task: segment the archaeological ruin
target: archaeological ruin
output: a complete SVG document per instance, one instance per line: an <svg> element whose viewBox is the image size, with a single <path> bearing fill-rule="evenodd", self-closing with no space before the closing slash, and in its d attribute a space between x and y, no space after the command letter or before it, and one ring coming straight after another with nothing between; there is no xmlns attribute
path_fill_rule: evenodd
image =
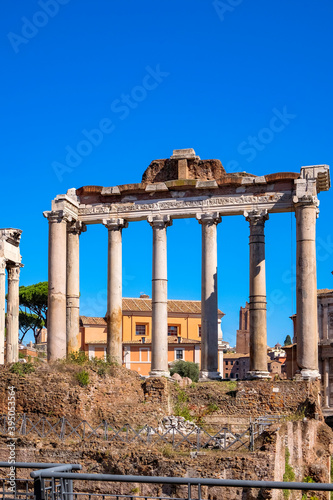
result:
<svg viewBox="0 0 333 500"><path fill-rule="evenodd" d="M299 172L280 172L258 177L244 172L227 173L219 160L201 160L192 149L174 150L171 158L152 161L144 173L140 183L108 187L96 186L85 186L57 196L52 202L51 211L43 212L49 223L49 297L48 320L48 357L50 361L65 357L67 353L77 350L79 334L79 237L89 224L103 224L108 231L107 355L121 363L122 355L121 309L122 305L122 231L132 222L145 220L152 226L153 248L152 277L152 358L150 375L154 377L168 376L167 349L167 227L171 227L173 219L196 218L202 227L201 346L201 380L219 379L218 367L217 262L217 226L224 216L243 215L249 225L249 260L250 272L249 295L250 325L250 365L249 378L260 379L269 377L267 369L265 247L265 225L270 213L295 212L296 220L297 260L296 270L297 288L297 361L303 380L319 379L315 232L318 213L318 192L330 189L329 167L325 165L303 166Z"/></svg>
<svg viewBox="0 0 333 500"><path fill-rule="evenodd" d="M6 341L6 363L12 363L18 361L19 316L19 280L22 257L21 258L19 245L22 231L19 229L5 228L0 230L0 364L4 364L5 358L5 325L6 271L7 269L8 279L7 314L7 321L6 328L7 332Z"/></svg>

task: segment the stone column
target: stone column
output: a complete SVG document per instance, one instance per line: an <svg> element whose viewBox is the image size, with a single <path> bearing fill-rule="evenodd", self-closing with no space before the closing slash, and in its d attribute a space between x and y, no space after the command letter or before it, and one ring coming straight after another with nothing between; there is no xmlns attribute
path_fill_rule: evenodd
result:
<svg viewBox="0 0 333 500"><path fill-rule="evenodd" d="M68 218L63 211L45 212L44 214L49 220L49 252L48 275L48 301L47 324L47 352L49 361L53 361L66 357L66 256L66 252L67 226Z"/></svg>
<svg viewBox="0 0 333 500"><path fill-rule="evenodd" d="M79 334L79 304L80 296L79 273L79 239L81 232L86 231L86 225L79 221L74 221L76 222L69 223L67 229L67 265L66 288L66 344L67 348L66 351L67 355L80 349L81 345Z"/></svg>
<svg viewBox="0 0 333 500"><path fill-rule="evenodd" d="M218 369L218 308L217 285L217 224L221 222L221 218L218 213L208 213L206 214L198 214L197 218L202 226L202 271L201 294L201 361L200 380L212 380L221 378Z"/></svg>
<svg viewBox="0 0 333 500"><path fill-rule="evenodd" d="M297 363L300 369L303 379L308 380L320 378L318 366L318 333L317 310L317 291L316 268L316 254L315 241L317 210L317 205L311 201L295 203L296 221L296 236L297 240L296 257L296 281L297 285L296 292L297 320Z"/></svg>
<svg viewBox="0 0 333 500"><path fill-rule="evenodd" d="M108 228L108 272L107 295L107 359L122 364L122 274L122 229L127 227L128 223L122 219L111 219L107 220L103 220L103 224Z"/></svg>
<svg viewBox="0 0 333 500"><path fill-rule="evenodd" d="M5 329L5 291L6 273L5 275L6 267L6 259L2 258L0 261L0 365L4 364L4 351Z"/></svg>
<svg viewBox="0 0 333 500"><path fill-rule="evenodd" d="M330 395L329 376L329 358L324 358L323 363L324 379L323 383L324 387L324 408L329 408L330 406Z"/></svg>
<svg viewBox="0 0 333 500"><path fill-rule="evenodd" d="M153 252L152 275L152 339L151 370L148 374L153 377L169 376L168 361L168 331L167 308L167 243L166 228L172 224L170 216L148 216L148 221L153 229Z"/></svg>
<svg viewBox="0 0 333 500"><path fill-rule="evenodd" d="M14 363L18 361L18 348L19 326L19 286L20 264L8 265L8 286L7 309L7 328L6 351L6 359L7 363Z"/></svg>
<svg viewBox="0 0 333 500"><path fill-rule="evenodd" d="M265 222L268 218L267 210L254 210L252 211L243 213L250 225L249 247L250 259L250 291L249 302L250 324L250 370L248 373L248 378L255 379L270 378L267 363L267 332L266 309L266 284L265 261L265 241L264 228Z"/></svg>

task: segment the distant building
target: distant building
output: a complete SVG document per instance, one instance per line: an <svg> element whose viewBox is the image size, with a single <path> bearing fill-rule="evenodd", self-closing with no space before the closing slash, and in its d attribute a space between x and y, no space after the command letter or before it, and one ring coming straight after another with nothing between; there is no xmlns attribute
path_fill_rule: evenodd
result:
<svg viewBox="0 0 333 500"><path fill-rule="evenodd" d="M236 333L236 353L249 354L250 350L250 320L249 305L247 301L244 308L242 307L240 308L239 319L239 329Z"/></svg>
<svg viewBox="0 0 333 500"><path fill-rule="evenodd" d="M250 368L250 360L249 355L245 354L233 353L225 353L223 357L223 378L226 379L240 379L238 380L246 379L248 372Z"/></svg>
<svg viewBox="0 0 333 500"><path fill-rule="evenodd" d="M148 295L143 295L138 298L122 298L122 325L123 365L132 370L136 371L142 375L148 376L151 366L152 302ZM168 300L168 364L178 360L190 361L200 364L201 346L201 301L189 300ZM80 316L79 342L80 348L91 358L106 358L107 323L105 318L99 317ZM219 371L223 372L223 348L222 339L221 320L224 315L222 311L218 310L218 323L216 327L218 331ZM45 344L48 333L44 330L41 335L40 341Z"/></svg>
<svg viewBox="0 0 333 500"><path fill-rule="evenodd" d="M317 293L318 334L319 338L318 352L319 360L319 369L324 391L324 408L333 409L333 290L329 289L319 289ZM290 316L293 322L294 332L293 341L293 345L284 347L287 354L286 364L287 378L293 378L299 372L299 368L297 364L297 314Z"/></svg>

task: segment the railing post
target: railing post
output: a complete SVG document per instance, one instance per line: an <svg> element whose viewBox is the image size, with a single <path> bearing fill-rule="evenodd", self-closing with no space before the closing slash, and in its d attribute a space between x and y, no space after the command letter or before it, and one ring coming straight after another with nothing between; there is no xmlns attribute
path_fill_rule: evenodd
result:
<svg viewBox="0 0 333 500"><path fill-rule="evenodd" d="M34 480L34 500L44 500L45 498L44 484L44 480L42 478L38 477L37 476Z"/></svg>
<svg viewBox="0 0 333 500"><path fill-rule="evenodd" d="M64 440L65 434L65 417L62 417L61 420L62 420L61 424L60 439L63 440Z"/></svg>
<svg viewBox="0 0 333 500"><path fill-rule="evenodd" d="M104 421L104 438L107 442L108 436L108 425L106 421Z"/></svg>
<svg viewBox="0 0 333 500"><path fill-rule="evenodd" d="M200 451L200 444L201 430L199 426L197 429L197 451Z"/></svg>

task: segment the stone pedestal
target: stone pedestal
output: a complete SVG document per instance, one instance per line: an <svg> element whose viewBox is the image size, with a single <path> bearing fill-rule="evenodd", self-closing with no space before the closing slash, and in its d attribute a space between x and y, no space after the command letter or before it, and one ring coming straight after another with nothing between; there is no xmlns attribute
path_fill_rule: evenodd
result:
<svg viewBox="0 0 333 500"><path fill-rule="evenodd" d="M297 286L296 293L297 315L297 363L300 369L303 379L308 380L316 379L320 378L318 366L318 333L317 310L317 291L316 268L316 252L315 241L317 210L316 204L310 200L307 202L296 203L295 207L296 217L296 237L297 241L296 260L296 278Z"/></svg>
<svg viewBox="0 0 333 500"><path fill-rule="evenodd" d="M153 377L169 376L168 361L168 333L167 310L167 243L166 228L172 224L170 217L155 216L153 217L148 217L148 221L153 229L153 254L152 277L152 337L151 370L148 374Z"/></svg>
<svg viewBox="0 0 333 500"><path fill-rule="evenodd" d="M8 268L8 287L7 310L7 328L6 351L6 359L7 363L14 363L18 361L18 343L19 321L19 285L20 265L10 265Z"/></svg>
<svg viewBox="0 0 333 500"><path fill-rule="evenodd" d="M201 362L200 381L221 379L220 374L218 371L218 315L217 280L217 234L216 227L219 222L221 222L221 218L218 213L209 213L205 214L198 214L197 218L202 226L202 271L201 294Z"/></svg>
<svg viewBox="0 0 333 500"><path fill-rule="evenodd" d="M6 260L1 258L0 263L0 364L4 364L4 352L5 330L5 291L6 273L5 275L6 267Z"/></svg>
<svg viewBox="0 0 333 500"><path fill-rule="evenodd" d="M79 306L80 296L79 273L79 239L81 232L86 231L86 225L80 222L68 223L67 234L67 257L66 290L66 347L67 354L74 352L79 351L81 346L79 332Z"/></svg>
<svg viewBox="0 0 333 500"><path fill-rule="evenodd" d="M49 247L48 300L47 329L48 334L47 347L48 360L53 361L66 357L66 260L67 218L62 211L55 211L47 214L49 225Z"/></svg>
<svg viewBox="0 0 333 500"><path fill-rule="evenodd" d="M248 373L248 378L253 379L261 379L270 377L267 364L267 333L266 310L266 285L265 262L265 241L264 228L265 222L268 218L267 210L262 211L255 210L243 213L250 225L249 247L250 259L250 293L249 302L250 324L250 370Z"/></svg>
<svg viewBox="0 0 333 500"><path fill-rule="evenodd" d="M122 219L111 219L107 220L103 220L103 224L108 228L108 273L107 296L107 358L121 365L122 363L122 229L128 226L127 222Z"/></svg>

